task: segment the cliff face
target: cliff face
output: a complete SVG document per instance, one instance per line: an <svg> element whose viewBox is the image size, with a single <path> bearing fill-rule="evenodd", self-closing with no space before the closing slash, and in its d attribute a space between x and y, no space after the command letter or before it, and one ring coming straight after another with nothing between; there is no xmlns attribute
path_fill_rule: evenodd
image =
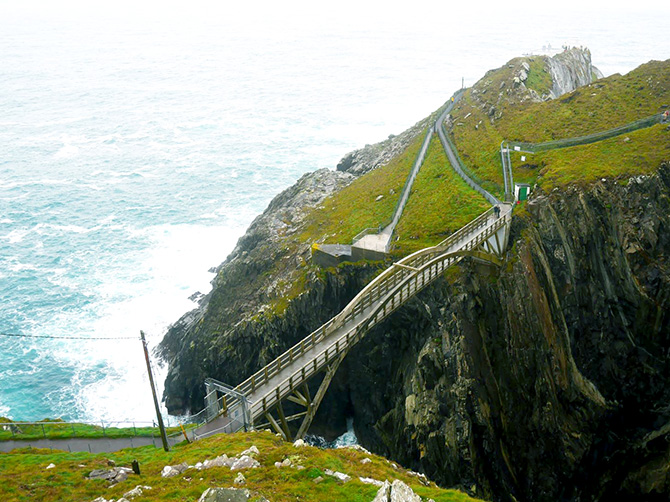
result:
<svg viewBox="0 0 670 502"><path fill-rule="evenodd" d="M595 80L603 77L602 73L592 64L590 51L587 49L571 49L547 59L547 65L551 75L552 81L552 87L550 93L550 97L554 99L564 94L571 92L577 88L588 84Z"/></svg>
<svg viewBox="0 0 670 502"><path fill-rule="evenodd" d="M361 444L414 468L445 485L460 484L494 500L610 500L616 496L644 494L646 500L667 500L670 495L670 282L670 168L666 165L655 176L632 178L626 185L609 179L591 187L537 195L515 219L506 265L500 270L472 263L461 264L458 281L440 280L368 335L348 356L334 386L340 400L332 398L321 412L322 416L337 414L342 409L353 410L355 428Z"/></svg>

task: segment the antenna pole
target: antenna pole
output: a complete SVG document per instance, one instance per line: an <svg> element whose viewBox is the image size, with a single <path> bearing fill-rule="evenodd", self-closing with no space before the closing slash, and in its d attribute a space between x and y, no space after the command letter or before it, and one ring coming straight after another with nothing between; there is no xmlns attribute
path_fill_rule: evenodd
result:
<svg viewBox="0 0 670 502"><path fill-rule="evenodd" d="M163 446L164 450L168 453L169 449L165 428L156 393L152 371L144 332L140 330L141 337L147 368L154 403L158 422Z"/></svg>

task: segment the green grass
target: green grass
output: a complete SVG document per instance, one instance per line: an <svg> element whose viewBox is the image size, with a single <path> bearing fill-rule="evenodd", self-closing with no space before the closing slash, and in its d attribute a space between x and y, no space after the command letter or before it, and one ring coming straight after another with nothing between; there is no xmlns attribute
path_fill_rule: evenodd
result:
<svg viewBox="0 0 670 502"><path fill-rule="evenodd" d="M553 84L550 73L547 70L544 57L537 57L535 58L528 58L530 70L528 73L528 77L525 83L527 88L535 90L541 96L550 92Z"/></svg>
<svg viewBox="0 0 670 502"><path fill-rule="evenodd" d="M292 501L355 501L368 502L374 498L378 488L358 481L359 476L383 480L399 479L407 483L425 500L431 498L438 502L463 502L476 500L461 492L439 488L434 483L427 487L422 485L402 468L396 470L386 459L351 449L323 450L312 447L296 448L266 432L215 436L190 444L178 445L169 453L151 446L98 455L83 453L52 452L47 450L23 449L7 454L0 454L0 499L19 502L38 500L43 502L68 501L90 501L99 496L117 499L138 484L151 486L152 490L145 491L141 498L142 502L195 500L209 487L231 487L237 474L224 467L199 471L191 469L174 478L163 478L159 475L164 466L186 462L190 465L225 453L232 457L255 444L260 450L259 460L261 468L243 471L247 481L245 486L256 497L264 496L273 502ZM142 476L131 475L126 481L109 488L106 481L85 479L92 469L107 468L107 459L115 461L117 466L129 466L134 459L139 460ZM349 483L343 483L323 473L328 468L347 473L353 478ZM273 463L290 457L294 464L303 465L306 469L276 468ZM317 484L312 480L321 475L325 481ZM371 457L372 463L362 464L361 459ZM51 463L56 466L49 470L44 469Z"/></svg>
<svg viewBox="0 0 670 502"><path fill-rule="evenodd" d="M340 191L329 197L307 217L308 224L301 238L307 240L330 244L349 244L355 235L367 228L375 228L388 222L392 216L401 191L412 167L425 137L425 130L415 138L402 153L385 165L376 169L357 179ZM384 196L380 201L376 200L379 195Z"/></svg>
<svg viewBox="0 0 670 502"><path fill-rule="evenodd" d="M662 105L670 105L670 60L664 62L652 61L623 76L617 74L578 89L555 100L539 103L512 103L495 99L491 101L503 115L492 123L472 95L472 90L467 91L453 113L454 118L453 139L465 164L480 177L497 184L502 182L499 148L501 140L528 142L534 143L582 136L614 128L660 112ZM587 182L616 173L631 174L657 168L661 160L667 160L667 136L663 136L659 128L652 128L653 132L630 133L592 145L568 148L529 157L529 165L524 169L515 168L515 180L520 181L535 181L546 189L577 182ZM509 77L509 69L505 66L481 80L492 88L505 76ZM615 147L626 135L637 140L625 146ZM536 62L531 62L531 75L541 76L535 69ZM547 85L533 79L531 87ZM541 165L541 169L534 171L532 164ZM494 99L490 94L484 94L485 99Z"/></svg>
<svg viewBox="0 0 670 502"><path fill-rule="evenodd" d="M670 159L670 132L665 124L658 125L592 144L554 150L527 156L527 160L538 166L538 181L545 190L551 190L556 187L572 184L584 184L593 182L601 178L610 178L640 174L648 174L657 170L662 161ZM514 171L515 177L525 168L521 166Z"/></svg>
<svg viewBox="0 0 670 502"><path fill-rule="evenodd" d="M41 424L27 425L17 423L13 426L14 432L0 427L0 440L33 440L43 438L56 439L73 438L103 438L152 437L160 437L159 428L153 427L111 427L93 424L73 423L67 423L60 420L53 420L45 419ZM165 429L169 435L176 434L182 430L178 427L169 427ZM10 420L0 417L0 424L15 424Z"/></svg>
<svg viewBox="0 0 670 502"><path fill-rule="evenodd" d="M439 139L435 136L431 141L425 160L415 181L405 209L396 229L398 240L394 246L394 253L402 256L423 248L437 244L447 236L466 224L490 207L485 199L466 184L454 171L447 159Z"/></svg>

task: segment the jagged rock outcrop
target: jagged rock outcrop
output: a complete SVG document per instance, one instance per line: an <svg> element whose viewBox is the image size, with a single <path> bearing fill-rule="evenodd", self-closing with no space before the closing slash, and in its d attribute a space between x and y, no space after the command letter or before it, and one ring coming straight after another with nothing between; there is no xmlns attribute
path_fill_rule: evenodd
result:
<svg viewBox="0 0 670 502"><path fill-rule="evenodd" d="M442 279L372 332L350 353L332 385L341 399L319 412L330 415L345 407L353 411L356 434L364 447L385 454L447 486L457 484L493 500L512 501L636 499L667 500L670 495L670 261L670 167L666 164L657 175L599 182L589 187L536 195L513 223L512 248L502 270L469 263L461 266L462 275L452 283Z"/></svg>
<svg viewBox="0 0 670 502"><path fill-rule="evenodd" d="M572 48L547 59L547 65L550 72L553 84L550 93L551 98L554 99L564 94L571 92L579 87L586 85L598 79L603 78L603 74L592 64L590 50L582 48Z"/></svg>
<svg viewBox="0 0 670 502"><path fill-rule="evenodd" d="M373 145L367 145L363 148L349 153L338 163L337 170L360 176L368 172L389 162L389 161L403 152L416 136L424 132L428 124L431 120L428 118L417 123L409 129L398 135L390 135L388 139Z"/></svg>
<svg viewBox="0 0 670 502"><path fill-rule="evenodd" d="M201 299L198 308L182 316L168 331L158 348L158 353L170 365L165 384L165 402L170 413L198 412L204 405L204 379L211 376L234 385L270 361L339 311L362 287L378 267L365 265L355 271L353 266L343 266L338 274L323 271L310 263L310 243L300 239L300 232L304 230L304 219L311 209L320 204L327 196L349 184L356 177L350 173L323 169L302 176L298 182L275 197L263 214L256 218L225 262L218 267L212 291ZM272 309L287 296L294 297L279 313ZM386 148L379 147L377 160L388 158L390 154ZM303 292L295 292L296 284L303 288Z"/></svg>
<svg viewBox="0 0 670 502"><path fill-rule="evenodd" d="M527 102L538 102L556 98L602 77L602 73L592 64L590 51L586 48L573 47L553 56L526 56L513 59L501 68L491 70L472 87L471 96L474 104L488 116L492 122L501 118L506 106Z"/></svg>
<svg viewBox="0 0 670 502"><path fill-rule="evenodd" d="M514 219L511 249L502 270L465 262L457 275L449 274L368 334L344 360L315 419L313 431L331 434L343 433L346 417L354 415L357 436L368 449L387 455L447 486L459 485L496 501L603 500L643 494L646 499L666 500L670 495L670 307L670 236L670 168L664 166L657 175L599 182L591 186L536 194ZM356 176L391 158L396 147L418 133L348 154L335 172L323 170L307 176L278 196L253 224L218 271L212 292L170 329L159 349L170 365L166 383L166 402L170 412L198 411L202 405L204 377L213 377L235 385L341 310L379 269L379 264L344 264L336 270L320 270L309 263L309 244L299 240L309 209ZM587 77L590 55L569 55L553 70L533 60L511 61L506 72L490 73L472 91L473 103L485 110L493 122L509 104L550 98L554 83L549 73L563 76L556 93ZM272 308L273 302L287 296L292 299L279 311ZM582 64L585 70L563 71L559 65Z"/></svg>

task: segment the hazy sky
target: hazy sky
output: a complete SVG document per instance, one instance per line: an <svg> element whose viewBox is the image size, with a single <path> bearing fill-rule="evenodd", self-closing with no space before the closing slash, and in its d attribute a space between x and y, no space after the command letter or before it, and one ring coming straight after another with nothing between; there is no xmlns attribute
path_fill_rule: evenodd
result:
<svg viewBox="0 0 670 502"><path fill-rule="evenodd" d="M535 0L508 1L480 0L476 2L419 1L339 0L335 2L322 2L311 0L304 0L232 2L228 0L117 0L113 2L92 2L88 0L21 0L0 0L0 7L6 11L23 11L42 12L51 16L61 14L68 16L112 16L120 19L150 21L178 20L182 22L189 19L209 20L236 19L245 25L309 24L322 27L355 26L373 28L383 25L398 27L415 27L439 24L447 25L457 17L461 22L465 19L475 29L478 21L483 22L499 16L505 16L522 24L539 15L552 15L560 22L567 22L576 16L592 15L596 24L601 16L639 12L670 13L670 3L666 0L641 0L637 1L621 0L598 1L588 0L562 0L558 2L539 2ZM659 18L659 30L664 23L667 32L667 19Z"/></svg>

